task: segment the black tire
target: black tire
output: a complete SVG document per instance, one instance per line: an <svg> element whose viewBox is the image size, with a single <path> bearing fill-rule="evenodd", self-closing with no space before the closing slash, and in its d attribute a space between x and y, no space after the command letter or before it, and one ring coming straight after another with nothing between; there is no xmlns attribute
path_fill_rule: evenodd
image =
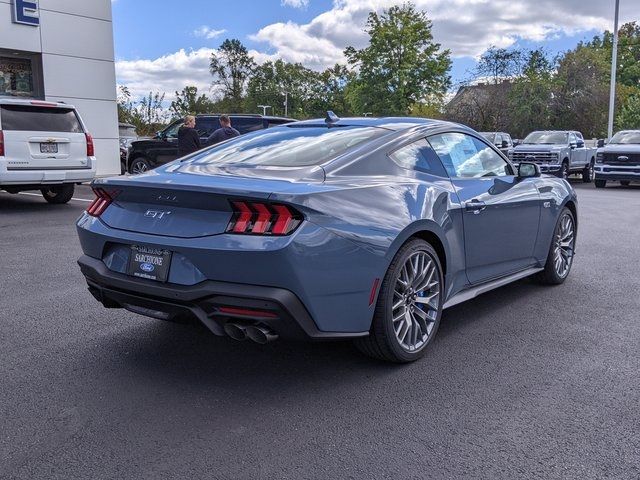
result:
<svg viewBox="0 0 640 480"><path fill-rule="evenodd" d="M371 357L394 363L406 363L414 361L422 357L428 346L436 335L442 312L444 286L442 268L437 254L430 244L420 239L412 239L402 246L394 258L389 267L381 286L369 336L355 340L355 345L363 353ZM401 345L394 329L392 314L392 306L394 298L394 290L397 282L407 261L414 255L420 252L426 253L435 266L435 274L438 282L437 309L433 309L435 317L431 324L432 326L427 338L419 348L413 351L409 351Z"/></svg>
<svg viewBox="0 0 640 480"><path fill-rule="evenodd" d="M41 189L41 193L46 201L51 204L65 204L69 202L72 198L74 193L75 188L75 184L66 184L62 185L56 185Z"/></svg>
<svg viewBox="0 0 640 480"><path fill-rule="evenodd" d="M595 162L593 158L590 163L586 166L582 173L582 181L585 183L589 183L593 180L594 176L594 166Z"/></svg>
<svg viewBox="0 0 640 480"><path fill-rule="evenodd" d="M129 168L129 173L136 174L143 173L151 169L150 165L147 159L143 157L138 157L130 161Z"/></svg>
<svg viewBox="0 0 640 480"><path fill-rule="evenodd" d="M605 188L606 186L607 180L597 179L594 181L596 189L597 188Z"/></svg>
<svg viewBox="0 0 640 480"><path fill-rule="evenodd" d="M550 245L547 259L543 270L537 274L537 278L540 283L548 285L558 285L563 283L570 273L573 261L573 251L575 251L576 229L575 217L569 208L564 207L559 216L554 230L552 240ZM562 275L558 273L555 263L555 251L557 239L560 232L562 220L567 216L570 218L573 230L573 238L572 253L567 272Z"/></svg>
<svg viewBox="0 0 640 480"><path fill-rule="evenodd" d="M570 173L568 160L564 159L562 163L561 167L557 174L558 177L561 178L568 179Z"/></svg>
<svg viewBox="0 0 640 480"><path fill-rule="evenodd" d="M628 186L630 185L630 181L620 181L620 184L623 186Z"/></svg>

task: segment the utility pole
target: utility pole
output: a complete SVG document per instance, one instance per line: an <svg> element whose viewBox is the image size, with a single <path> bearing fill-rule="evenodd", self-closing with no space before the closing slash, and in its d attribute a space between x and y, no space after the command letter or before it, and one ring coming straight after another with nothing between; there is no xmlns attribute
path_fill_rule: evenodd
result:
<svg viewBox="0 0 640 480"><path fill-rule="evenodd" d="M286 118L288 115L288 92L284 91L285 96L284 106L285 110L284 115Z"/></svg>
<svg viewBox="0 0 640 480"><path fill-rule="evenodd" d="M258 108L262 108L263 110L263 116L266 116L266 109L269 108L273 108L269 105L257 105Z"/></svg>
<svg viewBox="0 0 640 480"><path fill-rule="evenodd" d="M616 75L617 71L617 59L618 37L619 4L619 0L615 0L615 14L613 38L612 52L611 73L609 107L608 126L608 138L610 139L613 134L613 127L615 108Z"/></svg>

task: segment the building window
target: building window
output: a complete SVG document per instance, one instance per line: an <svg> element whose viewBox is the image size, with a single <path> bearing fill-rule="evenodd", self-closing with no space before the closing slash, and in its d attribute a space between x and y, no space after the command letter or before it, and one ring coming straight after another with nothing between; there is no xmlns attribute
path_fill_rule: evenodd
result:
<svg viewBox="0 0 640 480"><path fill-rule="evenodd" d="M26 97L35 98L42 98L43 94L41 82L41 67L38 61L40 56L36 54L27 55L15 54L7 55L0 51L0 96Z"/></svg>

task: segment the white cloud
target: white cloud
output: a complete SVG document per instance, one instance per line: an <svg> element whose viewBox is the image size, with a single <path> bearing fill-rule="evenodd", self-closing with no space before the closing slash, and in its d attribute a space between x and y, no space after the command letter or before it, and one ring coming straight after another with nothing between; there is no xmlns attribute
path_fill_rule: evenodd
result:
<svg viewBox="0 0 640 480"><path fill-rule="evenodd" d="M432 21L435 40L451 50L453 57L477 57L490 46L508 47L520 38L537 42L553 38L563 34L575 34L593 29L611 29L613 9L609 2L596 0L413 0L417 7L424 10ZM322 69L344 60L342 51L349 45L360 48L366 45L367 39L364 29L368 13L372 10L380 11L392 5L401 4L406 0L333 0L333 6L307 23L279 22L267 25L249 37L263 46L250 52L258 63L280 57L287 61L300 62L311 68ZM181 50L156 59L122 60L116 63L118 81L129 86L135 96L152 90L166 91L168 96L187 85L193 85L208 93L212 80L209 70L209 61L213 49L202 48L194 51ZM623 3L621 10L621 23L640 18L640 1ZM214 35L221 31L204 26L197 30L201 36ZM289 4L303 4L306 0L281 0Z"/></svg>
<svg viewBox="0 0 640 480"><path fill-rule="evenodd" d="M305 8L309 5L309 0L281 0L281 5L284 6L289 6L295 8Z"/></svg>
<svg viewBox="0 0 640 480"><path fill-rule="evenodd" d="M207 26L202 26L198 28L192 33L197 37L200 37L208 39L212 39L217 37L221 35L226 32L226 29L213 29Z"/></svg>

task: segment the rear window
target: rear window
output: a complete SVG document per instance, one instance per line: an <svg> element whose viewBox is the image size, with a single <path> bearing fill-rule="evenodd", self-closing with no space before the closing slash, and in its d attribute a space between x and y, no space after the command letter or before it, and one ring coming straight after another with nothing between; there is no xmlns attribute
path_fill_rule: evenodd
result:
<svg viewBox="0 0 640 480"><path fill-rule="evenodd" d="M198 165L211 165L226 166L230 165L247 166L276 166L291 167L317 165L326 162L359 145L388 133L388 130L372 127L303 127L283 126L257 132L242 137L238 137L207 150L193 159L192 163Z"/></svg>
<svg viewBox="0 0 640 480"><path fill-rule="evenodd" d="M39 107L23 105L3 105L0 112L1 128L8 131L34 131L53 132L82 133L83 131L76 114L73 109L63 108Z"/></svg>

